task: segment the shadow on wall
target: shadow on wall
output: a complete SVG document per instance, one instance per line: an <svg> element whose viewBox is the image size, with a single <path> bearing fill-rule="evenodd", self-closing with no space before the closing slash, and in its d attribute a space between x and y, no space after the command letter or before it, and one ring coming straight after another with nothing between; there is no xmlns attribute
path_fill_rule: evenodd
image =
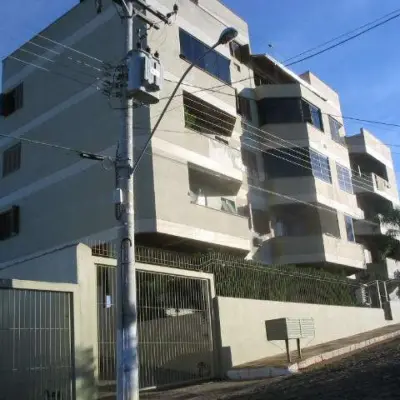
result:
<svg viewBox="0 0 400 400"><path fill-rule="evenodd" d="M71 378L72 387L74 387L74 381L76 382L75 389L76 395L76 399L80 399L84 400L88 399L94 399L96 395L97 389L95 374L95 360L92 349L75 349L75 374ZM49 397L49 400L60 400L64 400L64 397ZM75 398L72 396L71 400ZM70 400L66 397L65 399Z"/></svg>

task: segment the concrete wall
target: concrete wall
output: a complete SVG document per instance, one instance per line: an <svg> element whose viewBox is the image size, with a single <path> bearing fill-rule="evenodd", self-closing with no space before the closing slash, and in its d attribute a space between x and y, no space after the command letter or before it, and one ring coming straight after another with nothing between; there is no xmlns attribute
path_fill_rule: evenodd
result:
<svg viewBox="0 0 400 400"><path fill-rule="evenodd" d="M231 366L237 366L248 362L286 352L284 341L272 342L267 341L265 325L265 320L287 317L297 318L302 317L310 317L314 319L315 327L315 339L308 341L303 339L302 343L303 347L311 346L378 328L389 324L398 323L400 319L400 311L395 308L393 321L385 321L383 309L333 306L253 300L247 299L217 297L220 322L221 346L230 349L231 360L225 355L222 364L224 371Z"/></svg>

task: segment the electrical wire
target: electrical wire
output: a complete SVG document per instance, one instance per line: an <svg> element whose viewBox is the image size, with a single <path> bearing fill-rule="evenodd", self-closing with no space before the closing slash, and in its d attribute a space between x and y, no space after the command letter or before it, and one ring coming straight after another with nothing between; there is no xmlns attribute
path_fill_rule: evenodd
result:
<svg viewBox="0 0 400 400"><path fill-rule="evenodd" d="M340 118L346 120L350 120L372 124L385 126L392 127L400 128L400 124L384 122L385 121L372 120L355 117L343 115L338 115L322 112L320 114L325 115L335 118ZM183 85L189 86L193 88L197 88L202 90L192 92L189 94L194 94L203 91L208 91L216 93L230 97L237 97L237 95L232 93L228 93L216 90L214 90L221 87L228 86L225 84L212 87L208 88L203 87L192 84L188 84L184 83ZM240 80L232 82L232 84L238 83L242 82L246 80L251 80L251 78L245 78ZM170 82L176 83L176 81L169 79L163 79ZM183 94L178 94L174 97L183 96ZM159 100L167 99L169 97L164 97ZM390 144L384 143L385 144L390 146Z"/></svg>
<svg viewBox="0 0 400 400"><path fill-rule="evenodd" d="M73 48L55 40L49 38L41 34L37 34L37 36L43 39L60 46L71 51L81 55L89 58L102 64L104 64L106 63L102 60L90 55L86 53Z"/></svg>
<svg viewBox="0 0 400 400"><path fill-rule="evenodd" d="M344 44L364 34L385 24L399 17L400 17L400 13L397 14L378 23L366 29L362 30L362 31L336 43L324 49L295 61L289 63L284 66L288 67L310 59L315 57L335 48Z"/></svg>
<svg viewBox="0 0 400 400"><path fill-rule="evenodd" d="M333 38L316 46L295 55L288 58L283 61L283 65L284 64L292 60L314 51L336 41L337 40L347 36L354 33L375 23L396 13L400 12L400 9L397 9L376 19L356 28L349 31Z"/></svg>
<svg viewBox="0 0 400 400"><path fill-rule="evenodd" d="M282 138L270 132L256 127L250 124L243 119L242 120L242 124L251 129L261 133L262 135L252 132L252 134L264 139L266 134L283 143L275 142L275 143L282 146L282 143L290 145L292 151L301 155L308 157L307 151L299 148L298 144L288 140ZM224 129L230 136L231 130L222 127L203 118L199 117L195 115L190 116L201 119L208 124L212 124L220 129ZM205 112L195 107L191 107L196 111L208 116L209 115ZM190 101L198 104L204 107L205 104L195 100L191 99ZM348 169L354 172L356 176L359 176L359 172L350 168ZM213 119L227 123L223 119L216 117ZM215 110L211 106L207 105L206 107L213 111ZM362 177L358 179L362 180ZM363 179L367 181L365 177Z"/></svg>
<svg viewBox="0 0 400 400"><path fill-rule="evenodd" d="M66 75L61 73L38 65L21 59L17 57L13 56L9 56L7 57L20 62L37 68L45 71L52 74L57 75L75 82L85 86L86 88L92 86L98 89L98 90L102 90L102 88L96 85L95 86L95 81L101 79L97 78L94 82L83 82L75 78Z"/></svg>
<svg viewBox="0 0 400 400"><path fill-rule="evenodd" d="M242 183L242 186L257 190L265 193L279 197L317 209L333 213L333 214L337 215L337 212L330 208L311 203L298 199L294 197L270 190L255 185ZM178 164L187 166L187 162L181 161L164 155L158 154L154 154L150 152L146 151L145 154L149 156L155 156L170 160ZM360 285L355 285L349 282L343 282L338 280L332 279L328 279L330 282L341 283L353 286L358 286ZM301 277L314 278L312 275L299 272L299 273L294 276ZM0 268L0 272L1 271L15 266L19 264L11 264ZM42 219L44 218L40 216L35 217L37 218L30 219L31 223ZM110 202L107 200L101 202L102 205ZM281 272L285 275L290 275L283 271ZM320 282L323 278L317 278ZM335 239L341 240L339 237ZM74 202L69 202L70 205Z"/></svg>

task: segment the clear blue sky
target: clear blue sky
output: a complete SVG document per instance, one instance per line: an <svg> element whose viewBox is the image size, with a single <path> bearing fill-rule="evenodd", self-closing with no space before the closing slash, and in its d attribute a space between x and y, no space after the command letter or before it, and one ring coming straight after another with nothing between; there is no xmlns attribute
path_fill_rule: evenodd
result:
<svg viewBox="0 0 400 400"><path fill-rule="evenodd" d="M395 123L400 123L398 108L400 101L400 54L398 42L400 35L400 18L399 18L325 54L295 66L294 70L300 73L309 69L340 93L343 115ZM252 50L256 53L270 52L277 60L282 60L365 23L369 22L400 7L398 0L246 0L225 0L226 4L246 20L249 24L252 40ZM11 52L78 2L77 0L13 0L1 5L0 22L0 56L3 57ZM400 145L400 128L384 128L373 125L363 124L385 142ZM360 127L360 123L347 122L347 134L356 133ZM393 147L396 166L397 171L400 171L400 148ZM273 50L268 48L269 43L273 45Z"/></svg>

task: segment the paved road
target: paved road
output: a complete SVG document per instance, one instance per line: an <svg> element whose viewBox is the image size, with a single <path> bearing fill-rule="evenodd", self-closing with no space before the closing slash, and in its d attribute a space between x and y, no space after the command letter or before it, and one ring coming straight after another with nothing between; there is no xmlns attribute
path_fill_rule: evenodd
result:
<svg viewBox="0 0 400 400"><path fill-rule="evenodd" d="M400 338L392 341L372 347L361 352L313 368L300 374L288 377L252 382L228 382L212 383L161 393L143 394L140 399L203 400L312 400L316 399L329 400L337 400L341 399L352 400L375 400L400 399Z"/></svg>

